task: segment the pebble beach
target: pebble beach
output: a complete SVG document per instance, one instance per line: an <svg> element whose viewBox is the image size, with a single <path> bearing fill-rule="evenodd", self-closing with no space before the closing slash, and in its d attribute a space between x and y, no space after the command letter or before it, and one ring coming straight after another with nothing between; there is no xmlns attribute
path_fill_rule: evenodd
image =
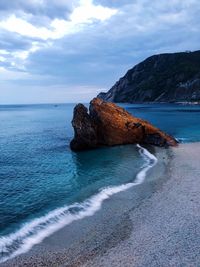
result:
<svg viewBox="0 0 200 267"><path fill-rule="evenodd" d="M200 227L200 218L199 209L200 197L199 193L200 185L200 168L199 163L200 143L190 143L186 144L180 144L177 148L163 149L155 148L148 148L158 159L158 165L151 169L147 175L146 182L136 188L131 188L124 192L120 192L104 202L102 208L92 216L73 223L65 227L51 236L47 238L41 243L37 245L30 251L4 263L0 266L92 266L128 266L199 266L200 262L200 239L199 235Z"/></svg>

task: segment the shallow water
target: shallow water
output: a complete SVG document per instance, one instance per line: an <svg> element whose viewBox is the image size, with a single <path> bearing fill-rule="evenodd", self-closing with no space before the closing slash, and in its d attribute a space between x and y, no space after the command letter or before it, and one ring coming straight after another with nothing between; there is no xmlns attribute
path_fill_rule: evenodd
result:
<svg viewBox="0 0 200 267"><path fill-rule="evenodd" d="M60 208L64 207L77 203L82 203L96 194L103 188L110 186L117 186L133 182L144 163L144 158L140 156L139 149L133 145L115 147L77 153L71 152L69 148L69 142L72 137L73 133L71 126L71 121L74 104L66 105L44 105L10 106L0 106L0 149L1 153L0 162L0 245L7 243L3 237L16 232L26 223L30 227L31 223L36 219ZM128 111L136 116L149 120L157 126L183 141L200 141L200 106L162 105L123 105ZM76 207L69 212L75 213L81 211ZM43 221L46 227L50 225L48 222ZM15 243L12 248L13 252L17 246ZM59 221L59 218L53 217L55 219ZM16 242L20 242L19 237Z"/></svg>

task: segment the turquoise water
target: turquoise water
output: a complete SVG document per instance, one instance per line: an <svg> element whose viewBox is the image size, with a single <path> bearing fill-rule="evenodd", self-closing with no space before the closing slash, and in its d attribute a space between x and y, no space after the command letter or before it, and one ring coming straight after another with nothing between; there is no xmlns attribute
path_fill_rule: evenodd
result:
<svg viewBox="0 0 200 267"><path fill-rule="evenodd" d="M73 135L71 122L74 104L66 105L32 105L0 106L0 222L0 247L3 252L1 257L9 257L24 244L28 247L25 241L28 237L35 238L35 233L42 233L42 227L48 228L51 224L55 226L63 215L77 216L81 212L91 205L84 201L99 193L101 189L110 186L117 186L128 183L133 182L144 163L144 158L137 147L133 145L106 148L90 151L75 153L70 150L69 143ZM142 105L122 104L128 111L136 116L146 119L180 140L186 142L200 141L200 106L164 105ZM35 218L40 218L40 222L36 224ZM64 206L64 210L58 210ZM38 238L38 242L43 239ZM80 205L76 203L85 203Z"/></svg>

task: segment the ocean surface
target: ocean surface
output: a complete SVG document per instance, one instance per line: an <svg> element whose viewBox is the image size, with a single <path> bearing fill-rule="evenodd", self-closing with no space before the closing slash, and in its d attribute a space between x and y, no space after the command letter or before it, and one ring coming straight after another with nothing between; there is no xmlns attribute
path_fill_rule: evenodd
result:
<svg viewBox="0 0 200 267"><path fill-rule="evenodd" d="M73 135L71 124L74 104L50 104L46 105L10 105L0 106L0 239L0 262L6 260L29 250L34 245L40 242L47 236L67 224L93 214L100 208L103 201L114 194L144 182L148 170L156 164L157 158L144 148L134 145L121 146L76 153L70 150L69 143ZM120 104L134 115L147 120L163 130L177 138L181 142L191 142L200 141L200 106L193 106L158 104Z"/></svg>

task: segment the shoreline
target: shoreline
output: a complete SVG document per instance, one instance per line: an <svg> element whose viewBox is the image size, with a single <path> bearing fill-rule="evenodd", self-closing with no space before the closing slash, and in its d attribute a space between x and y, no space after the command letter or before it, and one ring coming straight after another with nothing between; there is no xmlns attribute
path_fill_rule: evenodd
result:
<svg viewBox="0 0 200 267"><path fill-rule="evenodd" d="M200 143L188 143L172 149L172 159L169 166L169 178L160 190L154 193L150 198L145 201L136 209L129 213L130 218L133 224L131 235L114 248L105 253L102 257L97 256L92 260L87 261L83 266L91 267L100 266L192 266L199 266L200 262L200 239L199 235L200 227L200 220L199 207L200 197L199 195L200 183L199 179L200 175L200 169L198 160L198 156L200 152Z"/></svg>
<svg viewBox="0 0 200 267"><path fill-rule="evenodd" d="M64 227L71 224L75 221L84 219L86 217L90 217L94 215L97 211L101 209L103 202L118 193L126 191L130 188L142 184L145 180L147 172L157 164L157 158L146 149L138 144L135 147L140 155L144 162L137 174L134 180L120 185L112 186L108 186L99 190L99 192L93 195L86 199L82 202L64 206L51 211L41 217L36 218L29 222L25 224L15 232L11 233L10 235L4 236L0 238L0 246L5 253L0 259L0 263L2 263L12 259L22 254L28 253L34 246L42 242L46 238L50 236Z"/></svg>
<svg viewBox="0 0 200 267"><path fill-rule="evenodd" d="M167 241L171 244L168 239L169 237L173 239L173 235L167 235L167 230L169 231L166 218L173 218L172 213L180 210L184 213L183 208L185 208L187 214L187 202L177 201L176 196L183 198L181 194L181 187L187 185L189 177L194 182L190 172L195 175L198 164L194 163L199 160L197 156L200 151L200 143L192 143L188 144L180 144L178 148L168 149L169 150L151 147L158 158L158 164L147 173L147 182L137 186L137 190L131 188L124 192L119 193L106 200L103 204L101 209L92 216L83 219L65 227L47 238L41 243L37 245L30 251L4 263L0 266L105 266L179 266L180 263L187 265L187 257L182 257L182 262L177 262L176 255L171 255L173 261L169 262L169 259L163 259L170 255L165 251L160 251L164 249L162 242ZM177 226L176 222L178 214L175 213L174 221L169 221L172 225L172 230L176 229L174 233L174 238L177 239ZM187 188L189 192L185 191L186 193L184 201L190 198L190 188ZM178 243L180 247L182 241L186 242L184 235ZM194 252L194 255L198 261L200 264L200 258ZM171 204L170 194L176 201ZM187 164L187 155L192 148L188 162ZM195 204L195 196L189 204ZM177 210L177 205L184 205L181 209ZM172 247L168 246L168 250L174 248L174 243ZM192 264L198 262L193 259ZM180 216L183 220L186 216ZM179 253L179 248L175 253ZM181 225L179 221L178 227ZM181 168L176 168L181 165Z"/></svg>

